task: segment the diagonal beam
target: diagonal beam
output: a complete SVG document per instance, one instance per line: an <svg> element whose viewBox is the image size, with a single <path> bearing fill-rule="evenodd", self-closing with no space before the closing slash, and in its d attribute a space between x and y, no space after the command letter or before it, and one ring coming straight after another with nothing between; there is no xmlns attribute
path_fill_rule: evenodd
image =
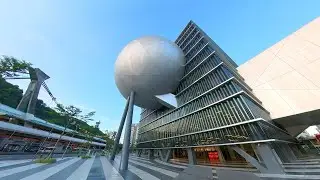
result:
<svg viewBox="0 0 320 180"><path fill-rule="evenodd" d="M262 164L260 163L254 158L248 154L243 150L237 146L231 146L231 148L244 158L245 158L247 162L248 162L259 170L259 171L265 173L263 172L267 172L267 168Z"/></svg>

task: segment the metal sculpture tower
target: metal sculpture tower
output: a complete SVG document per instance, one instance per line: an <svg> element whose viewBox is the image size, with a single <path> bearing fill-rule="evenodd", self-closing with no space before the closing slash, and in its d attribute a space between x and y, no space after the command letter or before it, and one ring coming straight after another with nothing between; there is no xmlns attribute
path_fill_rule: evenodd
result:
<svg viewBox="0 0 320 180"><path fill-rule="evenodd" d="M46 80L50 78L49 76L44 73L44 72L37 68L29 68L29 74L31 82L30 83L27 89L18 105L16 109L25 112L29 114L34 114L35 112L35 108L37 100L41 86L44 82Z"/></svg>

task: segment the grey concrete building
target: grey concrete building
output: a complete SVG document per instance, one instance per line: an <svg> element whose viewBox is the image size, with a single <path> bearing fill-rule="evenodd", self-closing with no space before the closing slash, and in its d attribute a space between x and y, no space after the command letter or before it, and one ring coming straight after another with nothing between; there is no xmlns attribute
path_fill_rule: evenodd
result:
<svg viewBox="0 0 320 180"><path fill-rule="evenodd" d="M297 111L293 113L284 109L280 110L274 105L279 101L269 94L265 95L252 82L264 68L259 68L268 64L258 64L263 60L257 61L253 59L239 67L207 34L194 23L190 21L181 33L175 42L182 50L186 59L185 72L176 91L172 92L177 99L178 107L173 109L162 107L158 109L142 109L139 127L137 146L140 150L148 150L150 157L157 154L164 160L182 161L207 165L220 163L225 164L244 164L248 162L260 170L260 171L282 173L279 163L292 162L305 153L294 136L316 122L313 118L301 127L301 119L296 118L294 126L298 126L300 121L300 127L295 127L293 132L287 118L281 118L292 115L298 115L307 111ZM319 18L312 23L314 28L319 28L320 22ZM319 103L313 103L313 108L305 109L312 110L319 109ZM307 24L308 31L317 32ZM316 74L312 74L309 78L317 79ZM275 69L271 70L274 74L281 73ZM316 112L313 112L314 117L319 117ZM265 78L271 80L273 76ZM271 73L260 76L265 77ZM291 94L294 100L295 95Z"/></svg>
<svg viewBox="0 0 320 180"><path fill-rule="evenodd" d="M132 146L136 145L138 130L138 124L134 123L131 125L131 130L130 143L131 147Z"/></svg>

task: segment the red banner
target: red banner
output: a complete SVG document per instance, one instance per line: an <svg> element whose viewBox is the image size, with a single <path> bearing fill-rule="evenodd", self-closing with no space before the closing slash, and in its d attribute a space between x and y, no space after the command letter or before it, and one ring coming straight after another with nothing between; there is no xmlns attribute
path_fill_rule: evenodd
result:
<svg viewBox="0 0 320 180"><path fill-rule="evenodd" d="M217 151L210 151L212 152L208 152L208 157L210 161L214 161L219 160L219 155Z"/></svg>

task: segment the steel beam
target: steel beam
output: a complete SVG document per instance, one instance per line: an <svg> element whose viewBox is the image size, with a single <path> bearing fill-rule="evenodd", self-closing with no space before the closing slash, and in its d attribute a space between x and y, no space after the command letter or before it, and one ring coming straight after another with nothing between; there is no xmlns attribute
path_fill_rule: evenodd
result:
<svg viewBox="0 0 320 180"><path fill-rule="evenodd" d="M130 94L128 111L127 116L124 139L122 151L122 155L120 167L120 170L123 171L128 169L129 151L130 141L131 131L132 119L134 104L134 93L133 90Z"/></svg>
<svg viewBox="0 0 320 180"><path fill-rule="evenodd" d="M231 146L231 148L244 158L245 158L247 162L248 162L255 167L262 173L275 174L284 174L284 170L282 166L277 160L277 159L273 153L272 149L271 149L269 144L265 143L260 143L255 147L257 147L257 151L259 154L263 162L263 163L258 162L255 158L248 154L242 149L237 146Z"/></svg>
<svg viewBox="0 0 320 180"><path fill-rule="evenodd" d="M125 107L120 123L117 134L116 135L116 136L112 152L111 153L110 159L112 162L115 158L115 155L118 149L120 137L121 137L122 132L124 124L127 114L130 98L129 96L127 99L127 101Z"/></svg>

